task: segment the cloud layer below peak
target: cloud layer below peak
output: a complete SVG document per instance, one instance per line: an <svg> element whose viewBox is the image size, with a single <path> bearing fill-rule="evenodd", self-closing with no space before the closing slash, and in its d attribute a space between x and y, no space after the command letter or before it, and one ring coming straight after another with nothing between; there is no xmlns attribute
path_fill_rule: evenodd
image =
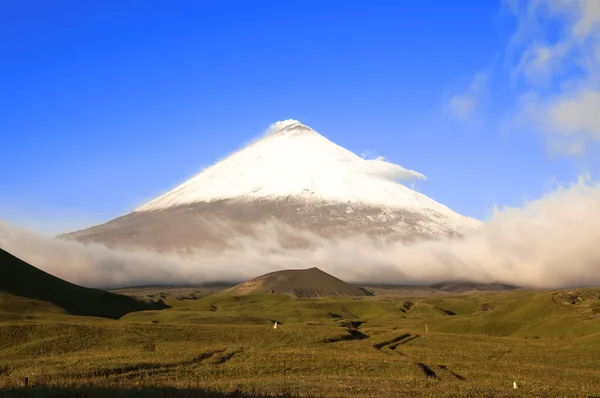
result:
<svg viewBox="0 0 600 398"><path fill-rule="evenodd" d="M600 223L592 221L600 219L600 184L591 184L585 177L568 187L560 187L537 200L527 203L523 207L499 209L477 232L460 240L423 241L411 244L393 244L359 235L334 240L326 239L273 222L256 226L255 237L239 236L231 239L232 248L224 251L198 250L187 256L140 251L111 250L99 245L83 245L75 242L53 239L0 222L0 247L48 272L72 282L95 287L110 287L155 284L184 284L223 281L237 282L268 272L284 269L318 267L350 282L367 282L407 284L426 284L448 280L467 280L483 282L500 282L535 288L556 288L578 286L600 285L600 245L596 242L600 232ZM307 242L306 246L291 249L282 245L279 236L296 236Z"/></svg>

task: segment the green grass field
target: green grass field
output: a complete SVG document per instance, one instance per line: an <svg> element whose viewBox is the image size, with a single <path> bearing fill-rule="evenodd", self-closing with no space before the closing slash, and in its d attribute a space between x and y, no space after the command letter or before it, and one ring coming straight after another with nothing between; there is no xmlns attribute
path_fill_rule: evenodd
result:
<svg viewBox="0 0 600 398"><path fill-rule="evenodd" d="M398 291L357 299L305 299L279 295L228 296L161 292L159 288L154 294L165 296L170 309L130 313L118 320L67 315L59 308L49 304L0 294L0 387L2 396L175 396L358 396L587 397L600 396L600 289L543 292L523 291L436 295L407 290L405 295ZM29 377L29 388L20 387L24 377ZM273 330L274 320L281 326ZM512 389L515 380L520 389Z"/></svg>

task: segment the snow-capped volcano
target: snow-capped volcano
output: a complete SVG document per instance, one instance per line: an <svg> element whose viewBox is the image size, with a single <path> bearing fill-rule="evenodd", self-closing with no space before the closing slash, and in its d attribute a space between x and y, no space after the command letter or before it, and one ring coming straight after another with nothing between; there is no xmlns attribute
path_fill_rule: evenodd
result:
<svg viewBox="0 0 600 398"><path fill-rule="evenodd" d="M424 175L381 160L366 160L327 139L302 123L290 120L276 123L280 128L269 133L265 137L209 168L171 191L140 207L135 211L149 211L198 202L211 202L224 199L271 199L294 198L309 202L322 201L408 208L430 208L443 213L449 213L449 209L397 182L398 179L424 179Z"/></svg>
<svg viewBox="0 0 600 398"><path fill-rule="evenodd" d="M402 238L457 236L478 226L479 221L458 214L441 204L399 182L425 178L422 174L379 159L367 160L330 141L309 127L295 120L287 120L275 123L263 137L205 170L172 190L136 209L133 213L96 227L66 235L65 237L114 245L140 245L162 250L201 246L213 240L215 222L225 222L235 230L246 229L251 225L273 218L286 224L328 236L339 233L350 234L354 232L397 235Z"/></svg>

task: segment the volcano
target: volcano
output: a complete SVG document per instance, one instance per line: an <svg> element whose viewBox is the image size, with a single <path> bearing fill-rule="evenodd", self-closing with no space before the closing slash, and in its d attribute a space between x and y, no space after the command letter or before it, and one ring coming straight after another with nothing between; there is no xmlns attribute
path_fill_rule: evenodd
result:
<svg viewBox="0 0 600 398"><path fill-rule="evenodd" d="M271 293L275 294L292 295L298 297L351 297L372 296L373 294L363 288L354 286L343 281L315 267L309 269L287 270L273 272L255 278L249 281L240 284L224 292L224 294L231 295L246 295Z"/></svg>
<svg viewBox="0 0 600 398"><path fill-rule="evenodd" d="M172 190L141 206L130 213L101 225L60 236L86 243L100 243L112 247L141 247L158 251L179 251L205 247L223 246L228 238L250 234L255 226L271 221L327 238L343 237L358 233L407 241L445 237L459 238L481 224L478 220L460 215L443 205L401 183L426 178L421 174L381 159L367 160L332 142L309 127L295 120L287 120L274 124L265 136L205 170Z"/></svg>

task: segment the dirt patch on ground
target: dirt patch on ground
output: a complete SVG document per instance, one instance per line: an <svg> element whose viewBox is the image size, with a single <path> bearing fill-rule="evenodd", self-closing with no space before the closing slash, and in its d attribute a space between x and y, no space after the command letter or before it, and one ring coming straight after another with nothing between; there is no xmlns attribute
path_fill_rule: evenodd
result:
<svg viewBox="0 0 600 398"><path fill-rule="evenodd" d="M417 366L422 370L426 377L431 378L437 378L437 374L428 366L422 363L416 363Z"/></svg>
<svg viewBox="0 0 600 398"><path fill-rule="evenodd" d="M168 372L180 366L186 366L200 363L214 356L223 352L221 349L216 351L207 352L199 355L190 360L166 364L156 363L141 363L133 365L123 366L112 368L105 368L95 369L75 376L83 378L86 377L105 377L118 376L137 375L144 373L149 375L159 373Z"/></svg>
<svg viewBox="0 0 600 398"><path fill-rule="evenodd" d="M334 343L343 341L362 340L368 338L369 338L369 336L357 330L349 329L346 335L339 336L323 340L324 343Z"/></svg>
<svg viewBox="0 0 600 398"><path fill-rule="evenodd" d="M379 350L380 350L384 347L401 341L411 336L410 334L406 333L401 335L390 340L389 340L373 345L373 347Z"/></svg>
<svg viewBox="0 0 600 398"><path fill-rule="evenodd" d="M234 351L232 352L224 353L214 358L211 362L213 364L218 365L223 364L227 362L235 356L241 352L242 351Z"/></svg>
<svg viewBox="0 0 600 398"><path fill-rule="evenodd" d="M590 291L569 290L567 291L561 291L554 294L553 298L555 302L567 305L576 305L586 307L600 302L600 292Z"/></svg>
<svg viewBox="0 0 600 398"><path fill-rule="evenodd" d="M437 365L438 367L439 368L449 373L459 380L463 381L467 381L465 377L454 372L448 369L447 366L443 365Z"/></svg>
<svg viewBox="0 0 600 398"><path fill-rule="evenodd" d="M409 335L395 344L390 345L389 348L393 350L397 350L395 349L400 345L404 345L410 342L419 338L420 338L420 335Z"/></svg>
<svg viewBox="0 0 600 398"><path fill-rule="evenodd" d="M449 310L446 310L441 308L439 309L443 314L451 316L458 315L454 312Z"/></svg>

